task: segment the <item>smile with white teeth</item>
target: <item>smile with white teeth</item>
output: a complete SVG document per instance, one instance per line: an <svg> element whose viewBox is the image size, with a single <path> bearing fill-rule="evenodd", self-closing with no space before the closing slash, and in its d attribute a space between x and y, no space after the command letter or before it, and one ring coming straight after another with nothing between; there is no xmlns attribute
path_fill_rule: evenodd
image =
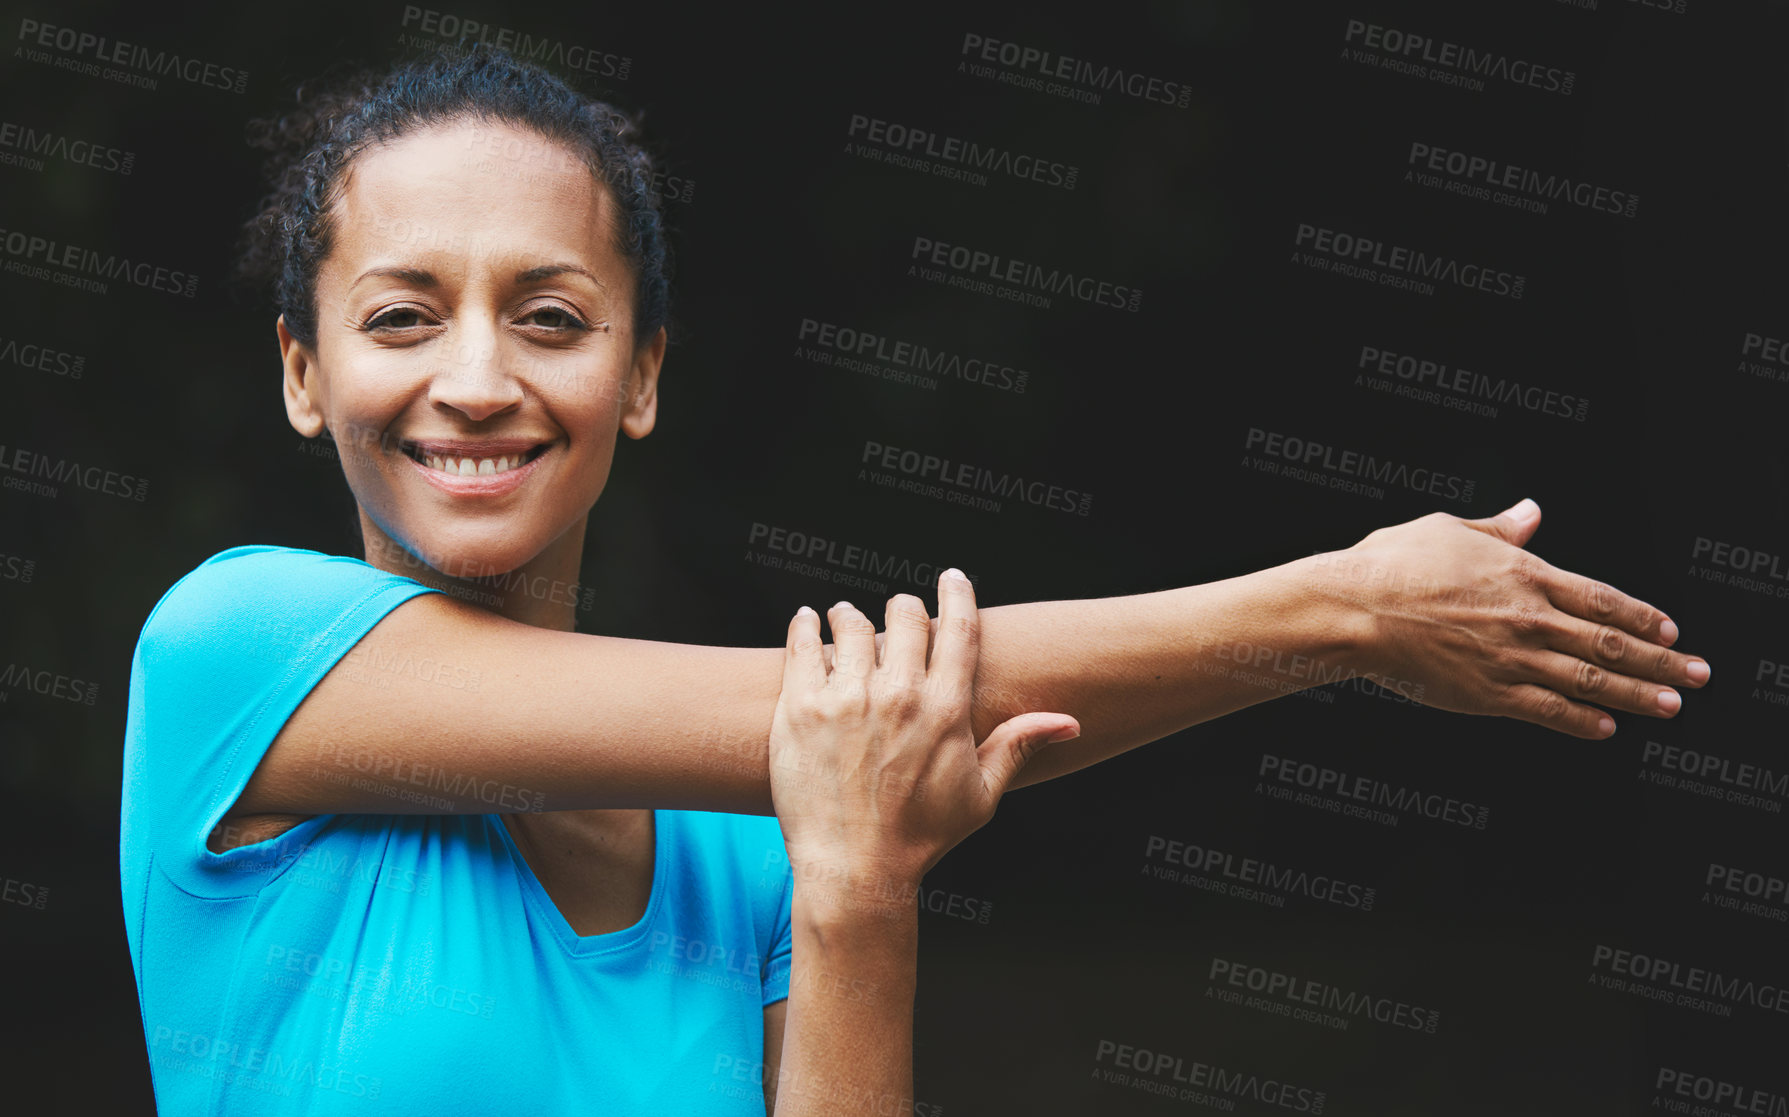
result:
<svg viewBox="0 0 1789 1117"><path fill-rule="evenodd" d="M419 458L426 466L432 469L461 476L486 476L504 473L526 463L528 455L518 454L489 458L455 457L430 454L420 454Z"/></svg>

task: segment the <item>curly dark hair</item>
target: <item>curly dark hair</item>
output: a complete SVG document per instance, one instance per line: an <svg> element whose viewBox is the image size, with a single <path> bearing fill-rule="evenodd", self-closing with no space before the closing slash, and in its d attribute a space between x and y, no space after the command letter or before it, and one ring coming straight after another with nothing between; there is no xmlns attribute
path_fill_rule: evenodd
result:
<svg viewBox="0 0 1789 1117"><path fill-rule="evenodd" d="M397 64L385 72L366 70L301 85L291 112L250 122L250 145L269 152L263 169L273 188L244 227L236 277L271 289L274 303L294 337L313 346L316 340L315 288L321 266L331 250L334 207L345 171L364 150L433 124L470 118L518 124L575 149L617 203L616 247L631 266L635 282L633 327L636 344L645 344L669 319L670 254L653 184L653 157L640 145L638 120L607 103L582 95L546 70L480 42L456 54L440 53Z"/></svg>

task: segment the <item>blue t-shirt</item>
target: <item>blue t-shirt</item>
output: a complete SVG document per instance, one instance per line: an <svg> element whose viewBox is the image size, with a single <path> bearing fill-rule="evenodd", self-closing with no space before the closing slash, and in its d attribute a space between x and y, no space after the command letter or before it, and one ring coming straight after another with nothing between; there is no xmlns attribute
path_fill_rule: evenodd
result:
<svg viewBox="0 0 1789 1117"><path fill-rule="evenodd" d="M429 588L353 559L282 547L246 546L217 553L171 588L148 617L133 656L125 745L120 858L125 919L158 1105L163 1114L298 1114L437 1113L762 1114L762 1008L787 996L791 946L789 865L775 818L666 810L655 811L655 861L649 905L637 925L610 933L579 937L554 905L496 814L319 815L270 840L213 854L206 839L250 778L274 736L306 695L389 610ZM478 685L476 675L425 661L355 665L375 687L382 671L413 671L444 686ZM531 790L482 787L485 802L529 804ZM327 751L320 762L355 780L357 757L332 764ZM422 796L439 769L415 777Z"/></svg>

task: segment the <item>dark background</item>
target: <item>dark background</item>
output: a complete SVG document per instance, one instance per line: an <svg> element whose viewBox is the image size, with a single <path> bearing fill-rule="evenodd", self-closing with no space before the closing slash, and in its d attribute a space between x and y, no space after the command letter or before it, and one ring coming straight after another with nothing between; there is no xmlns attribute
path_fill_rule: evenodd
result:
<svg viewBox="0 0 1789 1117"><path fill-rule="evenodd" d="M1785 162L1782 5L1685 0L1681 12L1638 3L1157 4L808 10L455 3L438 10L629 57L627 80L581 84L633 110L688 197L666 202L680 264L657 431L621 448L585 552L585 631L700 643L774 645L794 605L876 597L751 561L754 521L967 569L984 604L1134 593L1222 578L1353 542L1369 530L1437 510L1484 517L1530 495L1546 510L1533 551L1662 607L1715 675L1669 723L1624 715L1606 743L1411 707L1346 686L1254 707L1077 775L1015 794L928 882L988 910L988 921L926 915L916 1036L917 1099L945 1114L1205 1112L1107 1080L1113 1043L1321 1089L1327 1114L1652 1113L1662 1068L1789 1095L1785 1017L1744 1004L1724 1018L1595 986L1591 950L1604 943L1771 983L1788 981L1783 914L1724 911L1702 897L1711 863L1789 878L1783 815L1645 782L1647 740L1782 770L1789 692L1755 680L1762 662L1789 661L1787 558L1757 575L1761 589L1711 581L1698 538L1784 557L1789 371L1746 367L1745 335L1789 336L1783 297ZM135 153L130 175L68 162L0 166L0 225L199 275L194 299L115 282L99 295L0 270L0 338L81 356L82 376L1 363L0 444L149 479L142 502L65 484L54 498L0 489L0 662L95 685L93 705L0 685L0 868L6 1081L51 1108L151 1112L149 1078L116 881L120 763L131 649L151 605L178 577L218 549L254 542L360 553L340 469L285 424L270 309L225 289L236 229L263 191L243 127L336 60L385 61L446 43L381 1L296 7L8 6L8 40L31 18L246 69L242 94L169 79L144 90L8 53L0 62L5 121ZM915 448L1095 494L1086 517L1012 501L989 513L877 488L856 478L865 439ZM1358 1019L1341 1032L1207 998L1214 955L1441 1010L1433 1036ZM908 277L915 236L968 245L1144 290L1138 314L1059 297L1045 310ZM1421 295L1290 263L1300 221L1524 274L1521 300L1447 285ZM1275 801L1255 790L1263 754L1286 756L1490 807L1483 831L1406 813L1391 827ZM853 112L1076 165L1074 191L995 174L980 186L880 164L845 152ZM808 317L1026 368L1023 394L950 379L921 389L792 357ZM1361 345L1404 351L1590 400L1584 422L1506 404L1493 419L1356 386ZM1370 913L1293 895L1279 908L1151 878L1144 848L1153 835L1373 885ZM1632 218L1555 201L1540 215L1405 182L1412 141L1638 193ZM1388 486L1380 499L1260 473L1240 465L1253 426L1473 478L1468 502ZM1570 96L1492 79L1473 92L1342 58L1350 18L1576 72ZM1095 105L958 72L970 32L1193 86L1184 109L1107 91Z"/></svg>

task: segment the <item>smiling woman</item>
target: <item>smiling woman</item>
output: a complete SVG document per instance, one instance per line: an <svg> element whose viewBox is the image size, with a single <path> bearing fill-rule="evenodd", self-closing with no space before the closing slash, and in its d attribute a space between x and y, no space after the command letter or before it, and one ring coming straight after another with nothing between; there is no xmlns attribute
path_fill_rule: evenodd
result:
<svg viewBox="0 0 1789 1117"><path fill-rule="evenodd" d="M702 647L576 633L572 599L528 587L578 582L587 517L608 482L617 439L652 432L667 336L666 255L645 158L624 115L499 52L480 48L316 91L262 133L274 182L244 264L274 287L287 419L305 436L333 438L359 509L366 561L277 546L239 546L206 559L157 602L136 645L127 722L120 855L126 921L158 1103L168 1113L351 1112L375 1095L394 1112L536 1108L634 1113L889 1112L909 1107L918 878L988 817L1005 789L1057 776L1262 700L1358 674L1440 709L1518 718L1586 739L1610 734L1609 709L1667 718L1709 674L1659 610L1524 551L1541 518L1531 501L1479 521L1437 513L1375 532L1353 546L1224 581L1128 597L977 608L966 578L941 577L936 619L910 594L887 601L883 632L846 601L828 611L834 645L820 645L818 616L798 613L779 648Z"/></svg>
<svg viewBox="0 0 1789 1117"><path fill-rule="evenodd" d="M371 548L475 558L474 573L525 571L576 581L585 515L606 484L618 431L642 439L655 423L657 379L666 344L662 235L655 221L627 211L599 157L625 127L615 115L559 98L538 97L544 104L510 106L527 124L451 112L447 101L416 110L411 132L381 137L340 170L328 205L310 218L327 255L310 254L311 283L293 282L278 326L289 418L302 434L353 432L363 452L343 459ZM590 159L582 159L547 132L572 133L582 125ZM643 182L634 182L631 206L650 212ZM613 161L636 170L640 159L609 153ZM262 225L288 226L264 215Z"/></svg>

